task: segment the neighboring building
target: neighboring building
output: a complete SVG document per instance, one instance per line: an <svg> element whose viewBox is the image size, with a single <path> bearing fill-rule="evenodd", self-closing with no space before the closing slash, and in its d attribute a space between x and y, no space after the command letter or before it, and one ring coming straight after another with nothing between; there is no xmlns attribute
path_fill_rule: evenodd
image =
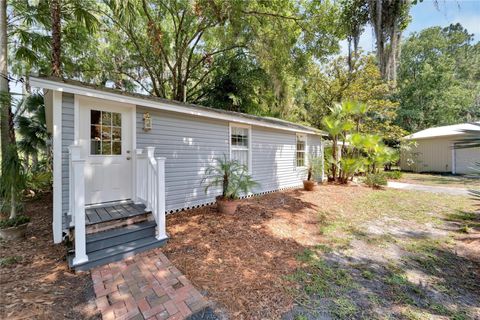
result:
<svg viewBox="0 0 480 320"><path fill-rule="evenodd" d="M70 265L84 269L156 246L167 237L165 231L165 213L201 206L215 202L215 197L222 193L220 189L212 189L206 194L201 184L206 167L220 157L235 159L246 165L251 175L259 184L253 194L259 194L300 186L306 174L307 154L323 155L322 132L312 128L282 120L226 111L88 85L80 82L47 78L31 77L31 85L45 90L47 126L53 137L53 231L55 244L62 241L62 234L75 234L75 257ZM150 214L149 221L124 231L117 228L100 234L95 231L109 229L112 220L129 221L145 213Z"/></svg>
<svg viewBox="0 0 480 320"><path fill-rule="evenodd" d="M467 123L426 129L402 138L403 141L407 143L408 148L402 150L400 161L401 170L419 172L433 172L459 174L467 174L473 171L474 162L480 162L480 147L462 149L454 148L455 144L464 138L473 136L467 134L464 130L478 132L475 136L480 140L480 121L474 124Z"/></svg>

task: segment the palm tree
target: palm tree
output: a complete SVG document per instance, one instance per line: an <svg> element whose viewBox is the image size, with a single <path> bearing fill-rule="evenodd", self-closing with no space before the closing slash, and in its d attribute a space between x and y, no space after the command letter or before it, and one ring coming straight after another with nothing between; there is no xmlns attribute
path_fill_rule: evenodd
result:
<svg viewBox="0 0 480 320"><path fill-rule="evenodd" d="M28 116L20 115L17 120L18 130L21 138L18 143L19 151L23 153L24 157L24 166L26 170L29 166L30 159L31 159L33 168L37 167L39 154L46 152L47 140L49 136L46 125L44 100L42 95L37 94L26 97L25 106L25 110Z"/></svg>

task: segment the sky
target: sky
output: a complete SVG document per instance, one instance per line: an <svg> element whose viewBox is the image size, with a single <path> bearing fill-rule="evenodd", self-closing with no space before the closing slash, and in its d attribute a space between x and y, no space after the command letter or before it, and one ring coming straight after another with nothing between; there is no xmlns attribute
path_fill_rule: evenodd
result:
<svg viewBox="0 0 480 320"><path fill-rule="evenodd" d="M438 26L445 27L452 23L461 23L467 29L469 33L474 34L474 41L480 41L480 0L438 0L438 9L433 0L426 0L413 6L410 12L412 19L406 30L404 31L403 38L405 38L410 34L432 26ZM367 26L360 39L359 46L366 52L370 52L375 49L375 45L373 32L370 26ZM343 55L347 53L346 40L341 45Z"/></svg>

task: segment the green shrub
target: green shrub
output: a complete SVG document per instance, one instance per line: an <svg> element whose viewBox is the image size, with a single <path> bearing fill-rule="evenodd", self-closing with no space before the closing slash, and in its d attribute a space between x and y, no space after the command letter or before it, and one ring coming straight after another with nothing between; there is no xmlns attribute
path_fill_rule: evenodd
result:
<svg viewBox="0 0 480 320"><path fill-rule="evenodd" d="M379 187L387 185L387 179L384 173L371 173L366 175L365 184L373 188L379 188Z"/></svg>
<svg viewBox="0 0 480 320"><path fill-rule="evenodd" d="M226 154L222 158L215 159L215 163L208 166L205 171L205 177L202 179L201 184L206 184L205 193L208 193L209 188L216 187L222 187L222 198L232 200L238 199L242 194L247 195L254 187L259 185L248 173L247 167L234 160L227 160Z"/></svg>
<svg viewBox="0 0 480 320"><path fill-rule="evenodd" d="M401 179L403 174L401 171L396 170L394 171L388 171L384 172L385 175L387 179L391 179L396 180Z"/></svg>
<svg viewBox="0 0 480 320"><path fill-rule="evenodd" d="M25 215L19 215L12 219L8 219L0 221L0 229L4 229L12 227L14 227L30 222L30 217L29 217Z"/></svg>

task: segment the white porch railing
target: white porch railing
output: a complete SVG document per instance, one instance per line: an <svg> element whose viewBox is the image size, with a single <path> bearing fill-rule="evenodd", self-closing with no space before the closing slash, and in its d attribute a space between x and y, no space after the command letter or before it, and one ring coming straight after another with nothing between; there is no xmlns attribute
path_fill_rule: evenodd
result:
<svg viewBox="0 0 480 320"><path fill-rule="evenodd" d="M134 201L138 203L142 203L146 206L146 210L151 211L157 224L156 231L156 238L159 240L167 239L165 217L165 158L154 156L155 147L146 147L146 152L141 149L137 149L134 155L135 180L134 187Z"/></svg>
<svg viewBox="0 0 480 320"><path fill-rule="evenodd" d="M75 255L73 261L74 266L88 261L88 257L86 253L86 241L85 218L85 177L84 172L85 160L81 158L80 154L81 150L81 147L77 145L71 145L69 148L69 171L70 175L69 188L70 186L69 208L72 220L72 224L75 228Z"/></svg>

